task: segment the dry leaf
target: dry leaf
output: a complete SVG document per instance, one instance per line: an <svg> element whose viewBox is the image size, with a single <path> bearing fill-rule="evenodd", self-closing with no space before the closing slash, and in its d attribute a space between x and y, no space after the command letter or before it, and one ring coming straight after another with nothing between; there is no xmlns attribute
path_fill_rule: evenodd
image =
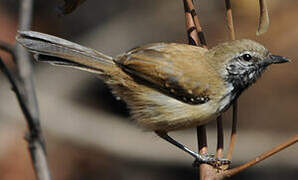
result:
<svg viewBox="0 0 298 180"><path fill-rule="evenodd" d="M260 13L259 20L259 24L258 29L256 33L256 35L260 35L266 32L267 32L267 30L269 26L269 20L268 9L266 0L259 0Z"/></svg>
<svg viewBox="0 0 298 180"><path fill-rule="evenodd" d="M79 6L84 2L87 0L64 0L64 5L59 8L61 10L61 14L68 14L72 12Z"/></svg>

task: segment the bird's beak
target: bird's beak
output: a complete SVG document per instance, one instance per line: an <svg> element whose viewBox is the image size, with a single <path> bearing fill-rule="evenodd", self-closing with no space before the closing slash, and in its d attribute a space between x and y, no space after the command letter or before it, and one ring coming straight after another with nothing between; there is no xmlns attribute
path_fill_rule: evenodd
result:
<svg viewBox="0 0 298 180"><path fill-rule="evenodd" d="M271 54L270 53L269 58L268 60L270 64L277 64L289 62L292 61L290 59L285 57Z"/></svg>

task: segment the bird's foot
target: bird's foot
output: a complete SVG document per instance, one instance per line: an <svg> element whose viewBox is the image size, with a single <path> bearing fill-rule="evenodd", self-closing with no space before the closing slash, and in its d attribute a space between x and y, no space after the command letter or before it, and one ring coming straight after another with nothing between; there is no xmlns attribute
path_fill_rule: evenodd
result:
<svg viewBox="0 0 298 180"><path fill-rule="evenodd" d="M196 159L193 164L194 167L197 167L201 164L208 164L216 168L220 168L222 166L227 166L231 164L231 161L228 159L214 157L216 156L212 154L200 154Z"/></svg>

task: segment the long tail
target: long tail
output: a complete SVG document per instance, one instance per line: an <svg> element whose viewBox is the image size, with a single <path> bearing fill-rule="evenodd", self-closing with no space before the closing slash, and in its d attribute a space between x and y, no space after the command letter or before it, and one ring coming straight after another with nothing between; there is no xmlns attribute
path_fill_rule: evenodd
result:
<svg viewBox="0 0 298 180"><path fill-rule="evenodd" d="M111 71L115 68L115 64L112 57L108 56L89 48L84 47L75 43L53 36L37 32L31 31L19 31L16 40L22 45L30 52L34 54L34 58L37 60L47 62L55 65L64 66L80 69L91 72L100 74L108 72L106 71Z"/></svg>

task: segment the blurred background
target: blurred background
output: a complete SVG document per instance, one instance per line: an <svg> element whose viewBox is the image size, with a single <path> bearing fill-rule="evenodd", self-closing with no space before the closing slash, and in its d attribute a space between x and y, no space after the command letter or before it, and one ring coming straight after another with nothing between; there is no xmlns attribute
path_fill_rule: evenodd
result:
<svg viewBox="0 0 298 180"><path fill-rule="evenodd" d="M173 179L196 179L196 170L191 166L193 158L160 139L154 133L141 131L129 118L125 103L116 100L105 85L95 75L77 70L62 68L34 62L36 88L41 115L42 124L47 142L49 163L53 179L61 180L101 179L105 180L124 179L146 179L150 180ZM297 61L298 57L298 0L268 0L270 14L270 28L266 34L258 37L255 35L258 17L258 0L237 0L232 3L237 38L250 38L262 43L276 54L286 56L292 59L291 63L271 67L256 84L242 95L239 101L239 115L238 134L233 159L233 167L241 164L268 150L296 134L298 129L298 65ZM115 56L136 46L152 42L172 42L187 43L183 5L182 0L142 0L100 0L94 1L88 0L73 13L66 16L58 16L57 7L63 3L59 0L52 1L35 1L33 30L58 36ZM0 180L24 179L35 179L24 136L26 131L26 124L15 97L5 77L0 72ZM293 146L231 178L236 179L296 179L298 175L298 146ZM228 40L228 34L225 22L225 8L224 1L197 0L198 12L209 47ZM19 0L0 0L0 40L14 44L17 29ZM170 133L174 137L196 151L197 146L195 129ZM215 152L216 142L216 122L211 122L207 127L210 152ZM231 124L231 111L224 114L225 140L225 150L228 144ZM9 55L1 51L0 55L8 64L12 61Z"/></svg>

